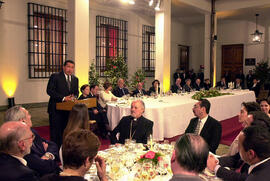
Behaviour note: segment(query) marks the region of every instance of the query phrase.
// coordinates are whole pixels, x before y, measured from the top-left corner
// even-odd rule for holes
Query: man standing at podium
[[[71,101],[75,98],[77,98],[79,93],[78,88],[78,79],[77,77],[73,75],[74,71],[75,63],[71,60],[67,60],[64,62],[63,71],[60,71],[62,72],[52,74],[48,82],[47,89],[47,93],[50,97],[48,107],[49,118],[50,124],[50,139],[53,141],[60,147],[62,143],[62,140],[63,132],[67,124],[68,120],[69,113],[68,111],[64,111],[56,110],[56,103],[62,102]]]

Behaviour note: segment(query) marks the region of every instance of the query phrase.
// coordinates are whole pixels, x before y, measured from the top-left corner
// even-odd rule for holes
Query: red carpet
[[[239,133],[242,129],[242,125],[238,122],[238,116],[235,116],[235,117],[225,120],[221,121],[222,129],[222,133],[221,144],[230,145],[234,139]],[[39,127],[34,127],[34,129],[38,132],[40,136],[48,140],[49,140],[49,126],[43,126]],[[103,140],[100,136],[99,138],[101,143],[100,150],[103,150],[108,148],[110,144],[110,140],[104,139]],[[176,141],[180,135],[170,138],[169,138],[164,139],[170,141],[168,142]]]

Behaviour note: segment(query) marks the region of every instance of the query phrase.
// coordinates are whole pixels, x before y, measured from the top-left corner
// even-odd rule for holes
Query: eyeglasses
[[[35,139],[35,135],[33,134],[32,133],[31,137],[25,138],[19,141],[22,141],[30,139],[34,140]]]

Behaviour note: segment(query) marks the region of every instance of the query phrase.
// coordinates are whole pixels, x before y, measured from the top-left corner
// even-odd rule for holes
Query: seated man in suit
[[[241,84],[241,79],[240,78],[236,78],[234,84],[234,89],[243,89],[244,88],[242,82]]]
[[[181,92],[183,88],[182,89],[181,82],[181,78],[177,78],[174,85],[172,85],[171,89],[172,93],[176,93]]]
[[[209,78],[208,78],[204,80],[204,86],[203,86],[205,90],[209,90],[211,87],[211,83]]]
[[[1,168],[0,176],[0,180],[7,181],[34,181],[38,180],[38,179],[34,171],[27,167],[27,162],[24,158],[24,156],[30,153],[30,149],[33,142],[34,136],[30,129],[27,125],[22,122],[12,121],[3,124],[0,128],[0,170]]]
[[[199,91],[203,88],[201,84],[201,80],[198,76],[198,78],[196,78],[196,80],[194,84],[193,85],[193,89],[196,89],[194,90]]]
[[[216,87],[218,87],[222,89],[228,89],[228,87],[225,77],[221,77],[221,81],[217,82]]]
[[[250,90],[254,91],[256,98],[258,97],[260,90],[260,82],[255,76],[253,79],[253,83],[250,89]]]
[[[121,78],[119,79],[118,80],[117,85],[118,85],[117,87],[113,89],[112,94],[113,94],[117,97],[123,97],[125,95],[129,94],[129,93],[128,89],[124,87],[125,85],[125,83],[123,79]]]
[[[206,167],[209,150],[208,146],[204,139],[201,136],[193,134],[184,134],[176,144],[175,149],[172,155],[171,162],[171,168],[173,173],[173,177],[169,180],[172,181],[201,181],[201,179],[198,174],[202,172]]]
[[[185,129],[185,133],[194,133],[199,135],[203,137],[208,144],[209,146],[209,150],[213,153],[215,153],[218,146],[221,138],[222,128],[220,123],[215,119],[208,115],[209,113],[211,104],[210,103],[207,99],[202,99],[194,105],[193,110],[193,112],[196,117],[192,119],[191,120],[186,130]]]
[[[59,157],[58,152],[58,148],[56,144],[50,141],[48,141],[40,137],[37,132],[33,129],[31,129],[35,137],[33,141],[33,147],[32,145],[31,150],[30,154],[25,155],[24,158],[27,162],[27,166],[32,169],[36,171],[41,176],[45,174],[54,172],[58,172],[61,170],[58,166]],[[24,122],[30,129],[32,126],[31,116],[30,114],[25,108],[18,106],[14,106],[6,111],[4,120],[5,122],[12,121]]]
[[[90,119],[96,120],[99,128],[99,130],[101,133],[101,137],[106,138],[106,137],[108,133],[108,124],[109,124],[107,116],[107,110],[101,106],[98,102],[98,93],[99,89],[98,85],[91,85],[90,88],[90,92],[89,97],[92,98],[96,98],[97,100],[97,107],[94,107],[89,109],[89,113]]]
[[[107,181],[106,174],[106,167],[105,160],[101,157],[97,155],[100,144],[99,138],[89,130],[84,130],[80,130],[74,131],[66,136],[62,146],[63,150],[63,155],[64,167],[63,171],[59,174],[50,174],[43,177],[40,181],[85,181],[84,176],[88,172],[90,167],[95,164],[97,171],[98,180],[103,181]]]
[[[112,144],[114,144],[118,142],[122,144],[126,143],[125,142],[125,139],[136,140],[137,143],[142,143],[146,144],[147,143],[147,139],[152,133],[153,126],[153,122],[149,120],[142,116],[145,110],[145,106],[143,101],[141,100],[136,100],[132,102],[131,107],[131,114],[130,116],[126,116],[121,119],[119,123],[114,129],[111,134],[111,140]],[[120,134],[119,140],[117,140],[116,135],[117,133],[121,133]]]
[[[147,93],[143,88],[143,83],[141,82],[140,81],[137,85],[137,89],[134,90],[132,94],[132,96],[135,96],[139,95],[140,96],[147,95]]]
[[[239,137],[239,152],[242,159],[243,160],[250,165],[248,172],[249,174],[246,180],[247,181],[267,181],[269,180],[270,172],[269,173],[270,167],[270,134],[269,129],[264,127],[258,126],[251,126],[246,128],[241,132],[241,133]]]

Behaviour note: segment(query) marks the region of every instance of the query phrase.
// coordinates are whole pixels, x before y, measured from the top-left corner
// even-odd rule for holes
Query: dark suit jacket
[[[246,180],[247,181],[269,181],[270,175],[270,160],[267,161],[255,167],[248,176]]]
[[[183,87],[183,90],[185,90],[185,92],[191,92],[192,90],[191,86],[189,87],[186,83]]]
[[[76,176],[61,176],[57,174],[50,174],[48,175],[47,175],[41,178],[40,181],[88,181],[83,178],[84,177]]]
[[[113,94],[117,97],[123,97],[124,95],[122,90],[117,86],[117,87],[113,89],[112,94]],[[128,89],[124,87],[125,88],[121,88],[124,90],[125,94],[125,95],[129,94],[129,93]]]
[[[201,84],[199,85],[198,86],[195,82],[193,85],[193,89],[197,90],[195,91],[200,91],[201,88],[203,88]]]
[[[47,93],[50,97],[48,107],[48,113],[52,113],[52,112],[56,111],[56,103],[61,102],[65,96],[72,94],[77,97],[78,97],[79,92],[78,89],[78,78],[73,75],[71,77],[71,87],[69,91],[68,86],[64,73],[65,72],[59,72],[61,73],[56,73],[51,75],[47,86]]]
[[[227,89],[228,87],[227,81],[225,85],[224,86],[223,82],[219,81],[218,83],[217,81],[216,87],[221,87],[219,88]]]
[[[32,145],[30,154],[29,154],[23,157],[27,162],[27,166],[35,171],[40,174],[40,176],[50,173],[57,173],[61,170],[59,169],[57,161],[59,161],[58,146],[54,143],[50,141],[48,141],[40,137],[37,132],[33,129],[32,130],[33,134],[34,132],[35,138]],[[48,152],[52,153],[55,157],[55,160],[44,160],[40,158],[47,152]],[[46,152],[44,148],[42,142],[44,142],[48,144],[48,147]]]
[[[222,180],[227,181],[245,181],[248,175],[248,171],[249,165],[243,162],[243,159],[242,161],[239,153],[236,154],[232,156],[219,157],[219,163],[221,167],[217,170],[217,174],[216,172],[217,177],[222,178]],[[241,168],[240,172],[237,172],[233,170],[238,169],[240,168],[241,166]],[[226,169],[225,167],[229,167],[231,170]]]
[[[250,90],[254,91],[256,97],[258,97],[260,90],[260,85],[258,82],[254,88],[252,83],[252,85],[250,89]]]
[[[150,95],[152,93],[156,93],[156,91],[154,87],[153,86],[149,88],[148,94]],[[160,87],[158,87],[158,93],[160,93]]]
[[[137,89],[136,89],[132,92],[132,96],[134,96],[138,94],[139,94],[139,90]],[[147,93],[143,88],[142,91],[143,95],[147,95]]]
[[[125,139],[129,139],[130,138],[130,134],[131,122],[134,118],[131,116],[126,116],[122,118],[116,128],[115,127],[111,134],[111,140],[112,144],[113,144],[117,142],[123,144],[125,143]],[[132,139],[135,139],[137,143],[142,143],[147,144],[147,139],[152,133],[153,126],[153,122],[141,116],[141,117],[137,119],[137,127],[135,130],[135,131],[134,135]],[[120,134],[119,140],[117,140],[116,135],[117,133],[121,133]]]
[[[183,88],[182,87],[178,87],[175,83],[173,86],[172,84],[171,90],[173,93],[177,93],[179,91],[177,90],[182,91]]]
[[[222,128],[220,123],[215,119],[208,115],[208,118],[205,123],[200,133],[200,136],[202,136],[208,144],[209,146],[209,150],[213,153],[215,153],[220,141],[222,132]],[[195,130],[198,122],[198,117],[192,119],[191,120],[186,130],[185,129],[185,133],[194,133]]]
[[[35,172],[26,166],[22,164],[19,160],[9,155],[4,153],[0,153],[0,180],[3,181],[37,181],[38,179]]]

